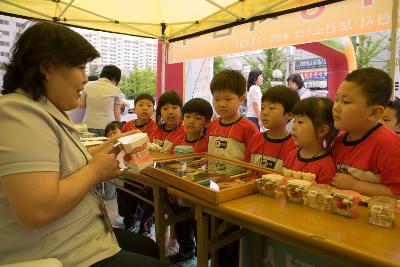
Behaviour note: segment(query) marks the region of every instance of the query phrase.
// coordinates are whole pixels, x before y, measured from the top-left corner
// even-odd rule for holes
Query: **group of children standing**
[[[121,132],[138,129],[149,134],[151,141],[161,146],[162,151],[172,153],[176,145],[191,145],[196,153],[206,152],[226,158],[244,161],[281,171],[283,168],[295,171],[315,174],[317,183],[330,184],[338,188],[353,190],[369,196],[378,195],[387,195],[396,197],[400,196],[400,137],[394,132],[400,130],[400,111],[398,103],[389,103],[392,92],[392,80],[385,72],[372,68],[364,68],[348,74],[338,89],[334,103],[329,98],[311,97],[300,100],[297,92],[285,86],[276,86],[269,89],[262,95],[260,119],[267,132],[259,132],[254,123],[239,114],[239,107],[246,99],[246,81],[240,72],[232,70],[224,70],[215,75],[210,84],[214,108],[219,117],[211,122],[213,111],[209,102],[198,98],[190,100],[183,107],[181,98],[174,92],[164,93],[159,100],[156,112],[156,123],[151,118],[154,111],[154,99],[148,94],[139,95],[135,100],[135,111],[138,117],[135,121],[127,122]],[[188,242],[177,239],[181,247],[178,254],[186,255],[194,249],[194,242]],[[287,129],[287,123],[294,121],[291,131]],[[187,259],[181,255],[176,260]]]

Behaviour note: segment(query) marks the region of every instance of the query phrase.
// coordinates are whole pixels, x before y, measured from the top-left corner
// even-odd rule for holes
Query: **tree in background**
[[[286,72],[285,65],[285,56],[282,48],[273,48],[269,49],[263,49],[263,57],[259,57],[250,59],[245,59],[248,64],[253,68],[259,68],[260,64],[262,66],[262,70],[264,77],[264,81],[261,87],[263,93],[267,89],[271,87],[272,75],[273,70],[277,69],[281,70],[283,74],[281,80],[284,81]]]
[[[214,75],[225,68],[225,66],[227,59],[225,57],[221,56],[215,56],[213,62],[213,73]]]
[[[156,80],[157,76],[155,71],[151,67],[147,67],[143,70],[141,70],[136,66],[133,71],[127,76],[123,76],[120,81],[119,86],[121,90],[125,95],[127,99],[134,99],[136,95],[143,93],[148,93],[153,96],[157,95],[156,94]]]
[[[386,42],[388,37],[384,36],[376,40],[373,40],[371,35],[359,35],[358,38],[353,36],[352,41],[355,48],[356,46],[356,57],[357,65],[358,69],[366,67],[372,67],[373,65],[371,60],[377,56],[382,51],[390,48],[390,42]],[[384,66],[384,70],[388,71],[389,63]]]

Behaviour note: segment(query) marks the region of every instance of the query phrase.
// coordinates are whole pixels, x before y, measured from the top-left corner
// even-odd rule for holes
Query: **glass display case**
[[[216,204],[258,192],[255,181],[263,176],[263,174],[276,173],[275,171],[239,161],[229,160],[204,153],[199,155],[179,156],[172,156],[168,159],[156,160],[153,166],[142,170],[143,173],[163,182],[209,202]]]

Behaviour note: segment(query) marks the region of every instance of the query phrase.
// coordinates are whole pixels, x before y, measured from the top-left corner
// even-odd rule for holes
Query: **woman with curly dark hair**
[[[161,266],[158,260],[137,253],[146,254],[150,256],[157,256],[157,250],[153,241],[139,236],[131,236],[137,243],[135,248],[123,232],[118,232],[116,238],[110,224],[101,198],[94,188],[96,184],[120,174],[119,163],[111,152],[112,140],[89,151],[83,147],[66,112],[77,107],[81,91],[87,80],[85,69],[88,62],[100,56],[95,48],[75,31],[59,24],[41,22],[29,27],[20,37],[13,48],[10,63],[6,65],[2,95],[0,99],[0,119],[3,129],[0,133],[0,238],[0,264],[5,264],[47,258],[56,258],[66,266],[129,266],[133,262],[139,266]],[[125,239],[121,246],[138,253],[122,250],[118,243],[121,239]]]

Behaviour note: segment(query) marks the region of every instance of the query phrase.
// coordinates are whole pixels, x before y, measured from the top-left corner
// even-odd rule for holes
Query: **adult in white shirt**
[[[248,94],[247,95],[247,108],[246,117],[250,120],[256,125],[258,129],[260,128],[259,124],[260,124],[259,120],[261,108],[261,102],[262,94],[260,86],[263,82],[263,77],[262,72],[261,70],[257,68],[250,71],[248,78],[247,85]]]
[[[304,83],[302,77],[298,74],[291,74],[287,79],[288,85],[289,87],[298,92],[300,99],[305,99],[303,98],[311,97],[312,95],[310,90],[305,88],[304,85]]]
[[[89,131],[100,136],[104,136],[104,130],[107,125],[113,121],[121,121],[121,103],[122,105],[121,91],[117,86],[121,77],[121,71],[116,65],[107,65],[102,69],[99,80],[93,81],[87,83],[81,95],[80,107],[86,107],[85,115],[83,121],[87,126]]]

